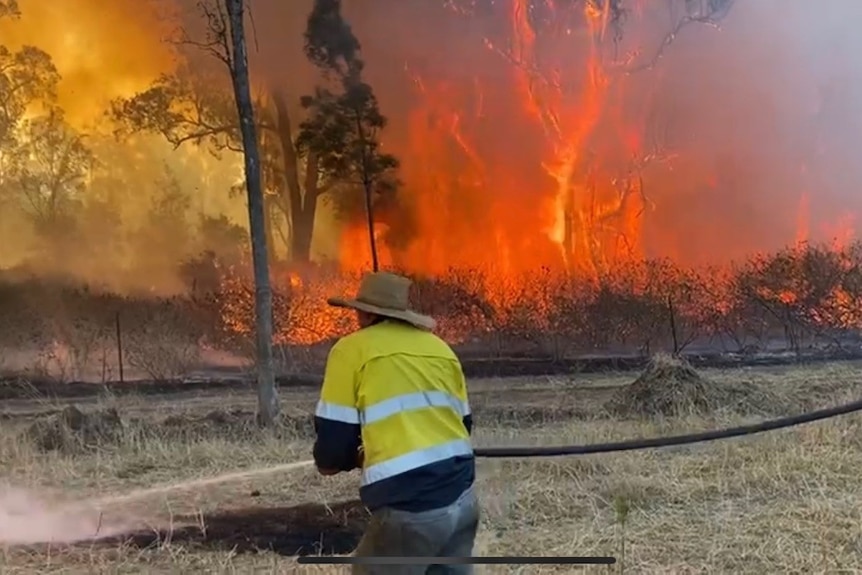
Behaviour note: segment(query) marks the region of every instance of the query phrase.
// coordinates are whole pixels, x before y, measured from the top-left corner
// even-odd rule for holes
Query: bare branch
[[[66,213],[68,208],[79,201],[78,195],[83,187],[85,176],[93,160],[92,152],[84,145],[84,135],[76,132],[66,123],[61,110],[53,108],[46,115],[33,118],[24,122],[21,129],[27,134],[26,153],[23,149],[12,171],[12,179],[16,185],[37,223],[50,224]]]
[[[624,69],[624,73],[628,75],[647,70],[653,69],[664,55],[665,51],[676,39],[683,29],[693,24],[699,24],[718,29],[720,20],[724,18],[730,10],[735,0],[685,0],[686,6],[686,14],[677,20],[674,0],[668,2],[669,13],[672,20],[672,28],[665,36],[651,57],[640,63]],[[696,5],[697,9],[692,12],[692,7]],[[632,55],[633,60],[637,55]]]
[[[250,3],[248,7],[248,11],[251,25],[252,29],[252,35],[254,42],[256,52],[260,52],[260,49],[257,31],[256,22],[254,16],[254,12]]]
[[[195,47],[212,56],[226,65],[229,70],[233,69],[232,53],[230,48],[229,25],[227,15],[224,8],[219,0],[197,0],[196,7],[206,23],[206,31],[202,39],[192,37],[185,28],[180,28],[180,36],[176,43],[182,45]]]
[[[176,148],[187,143],[208,146],[216,158],[224,150],[242,152],[239,130],[233,99],[226,84],[226,77],[209,75],[187,69],[182,69],[172,76],[165,75],[147,90],[128,99],[122,99],[112,102],[111,115],[119,124],[118,136],[142,132],[158,133]],[[274,131],[276,126],[263,114],[257,126],[262,130]]]

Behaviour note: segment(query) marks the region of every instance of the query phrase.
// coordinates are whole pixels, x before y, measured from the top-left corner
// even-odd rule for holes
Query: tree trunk
[[[312,209],[310,215],[307,210],[297,211],[291,210],[290,218],[291,222],[291,247],[292,261],[300,263],[306,263],[310,261],[311,247],[314,226],[313,224],[314,212],[317,210]]]
[[[288,196],[286,204],[290,207],[288,217],[291,224],[291,256],[293,262],[304,263],[310,262],[310,253],[319,194],[317,162],[315,156],[310,156],[307,160],[305,185],[300,187],[298,158],[293,144],[291,123],[284,96],[275,90],[273,96],[277,118],[277,131],[281,146],[286,190]]]
[[[261,184],[263,191],[263,199],[265,222],[265,233],[267,244],[267,253],[270,272],[276,268],[279,262],[276,239],[276,217],[281,211],[278,207],[281,194],[280,190],[273,194],[268,192],[268,188],[277,187],[282,183],[272,172],[272,159],[268,156],[272,153],[273,143],[269,141],[269,135],[266,130],[260,129],[256,135],[258,139],[258,148],[261,158]],[[256,110],[261,106],[260,102],[253,102],[253,106]]]
[[[257,343],[258,398],[259,422],[270,427],[276,422],[279,414],[279,406],[274,376],[272,343],[273,323],[272,292],[270,282],[267,255],[265,214],[258,143],[255,132],[254,111],[251,98],[244,28],[244,0],[223,0],[229,16],[232,50],[231,75],[244,148],[244,163],[247,192],[255,286],[255,300]]]
[[[370,177],[367,153],[367,147],[362,122],[361,113],[357,109],[356,114],[356,120],[357,130],[362,148],[362,181],[364,190],[368,232],[369,236],[369,247],[371,252],[372,262],[372,271],[375,272],[379,271],[379,263],[377,251],[374,214],[373,209],[373,183]]]
[[[279,260],[276,252],[275,221],[274,222],[277,206],[277,202],[274,196],[264,194],[264,209],[265,235],[267,247],[267,259],[270,270],[277,266]]]
[[[301,254],[305,259],[300,261],[309,261],[314,231],[317,203],[320,194],[318,162],[317,155],[312,152],[307,156],[304,186],[305,193],[303,202],[300,211],[291,214],[292,227],[294,231],[292,238],[292,243],[295,253]]]

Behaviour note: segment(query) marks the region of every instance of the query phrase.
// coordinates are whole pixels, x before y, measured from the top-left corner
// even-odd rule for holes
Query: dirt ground
[[[101,538],[75,543],[1,544],[1,573],[343,573],[349,568],[297,565],[297,554],[349,554],[360,537],[368,514],[357,501],[358,474],[322,478],[310,467],[245,476],[184,489],[153,492],[152,487],[308,460],[312,438],[308,417],[316,399],[314,391],[284,390],[281,395],[289,425],[277,434],[262,435],[251,428],[254,393],[203,392],[149,397],[109,397],[73,401],[85,411],[114,407],[124,424],[119,436],[93,447],[69,444],[49,452],[38,444],[31,426],[70,404],[39,398],[3,401],[0,407],[0,486],[0,534],[23,539]],[[478,461],[478,482],[484,514],[476,555],[614,555],[627,573],[862,573],[862,416],[850,415],[800,427],[743,438],[677,448],[550,459]],[[754,420],[732,413],[670,418],[613,419],[602,414],[602,405],[637,373],[471,381],[476,446],[582,444],[711,429]],[[832,363],[813,366],[701,371],[713,381],[746,381],[777,390],[818,388],[833,390],[814,398],[819,405],[835,404],[858,398],[860,363]],[[609,573],[608,567],[495,567],[479,568],[481,573]]]

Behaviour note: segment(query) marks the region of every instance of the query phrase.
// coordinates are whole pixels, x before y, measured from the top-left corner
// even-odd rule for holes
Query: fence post
[[[679,346],[675,314],[672,297],[671,295],[667,295],[667,301],[669,316],[670,325],[672,334],[673,344],[673,352],[674,356],[679,355]]]
[[[122,339],[120,317],[120,312],[117,310],[115,317],[116,336],[117,344],[117,351],[119,375],[119,379],[120,383],[124,383],[123,349],[122,344]]]

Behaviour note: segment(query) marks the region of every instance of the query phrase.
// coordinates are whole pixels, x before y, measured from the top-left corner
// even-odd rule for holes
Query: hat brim
[[[362,311],[384,317],[400,320],[408,323],[418,328],[430,331],[436,327],[436,321],[429,316],[417,313],[411,310],[394,310],[373,305],[353,299],[342,298],[338,297],[327,298],[327,303],[332,307],[347,308]]]

